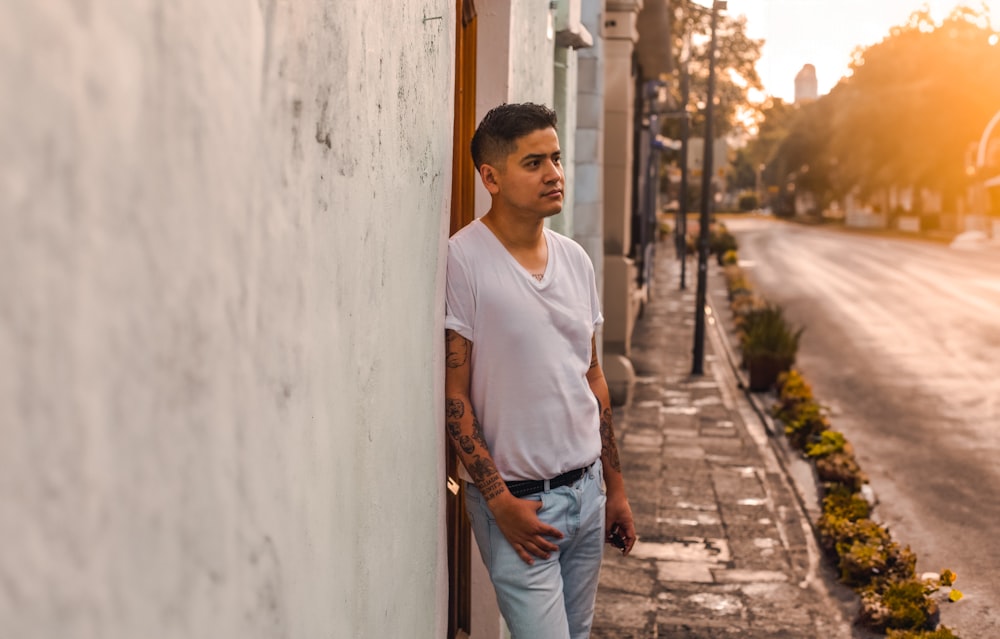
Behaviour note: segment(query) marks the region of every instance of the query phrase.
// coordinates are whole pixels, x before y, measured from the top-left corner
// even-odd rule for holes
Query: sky
[[[852,50],[858,46],[867,46],[880,42],[893,26],[904,24],[911,13],[927,5],[936,21],[941,21],[958,3],[978,7],[981,0],[851,0],[728,0],[728,14],[747,16],[747,30],[749,37],[766,39],[757,69],[765,88],[765,93],[790,101],[794,100],[794,78],[804,64],[811,63],[816,67],[819,95],[826,94],[847,72]],[[1000,0],[986,0],[994,29],[1000,27]]]

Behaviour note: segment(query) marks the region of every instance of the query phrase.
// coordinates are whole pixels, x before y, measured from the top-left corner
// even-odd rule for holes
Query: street
[[[812,386],[816,397],[829,408],[833,427],[848,436],[880,502],[875,516],[886,523],[899,543],[911,546],[918,558],[918,573],[949,568],[958,574],[957,588],[965,594],[964,600],[943,607],[941,621],[963,637],[1000,637],[1000,549],[995,538],[1000,519],[1000,284],[1000,246],[960,249],[937,243],[796,225],[765,218],[726,218],[725,223],[738,240],[741,264],[759,292],[768,300],[782,304],[793,321],[806,327],[797,365]]]

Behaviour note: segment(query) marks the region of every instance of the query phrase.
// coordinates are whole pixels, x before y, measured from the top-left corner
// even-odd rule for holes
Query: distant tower
[[[818,86],[815,67],[811,64],[805,64],[795,77],[795,103],[801,103],[816,100],[818,97]]]

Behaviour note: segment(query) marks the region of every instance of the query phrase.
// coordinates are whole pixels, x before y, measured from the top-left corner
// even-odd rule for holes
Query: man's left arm
[[[627,498],[619,453],[614,434],[610,394],[606,379],[598,359],[595,334],[592,338],[592,360],[586,376],[591,389],[598,401],[600,417],[600,433],[602,445],[601,455],[604,479],[607,490],[607,500],[605,533],[606,537],[616,525],[625,542],[623,554],[628,555],[637,539],[631,507]]]

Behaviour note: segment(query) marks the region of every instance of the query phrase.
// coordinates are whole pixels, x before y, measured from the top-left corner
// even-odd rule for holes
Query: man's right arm
[[[490,455],[481,426],[473,411],[469,395],[471,379],[471,355],[472,343],[454,330],[448,329],[446,333],[446,423],[449,440],[480,492],[488,502],[506,492],[506,487]]]
[[[526,563],[533,564],[532,555],[545,558],[558,548],[545,537],[562,538],[562,532],[545,524],[538,519],[537,512],[541,506],[541,502],[518,499],[509,492],[496,467],[484,436],[482,427],[474,413],[470,399],[472,342],[453,330],[446,329],[446,422],[448,439],[493,513],[498,525],[505,536]]]

